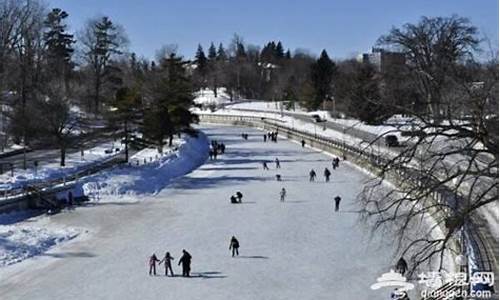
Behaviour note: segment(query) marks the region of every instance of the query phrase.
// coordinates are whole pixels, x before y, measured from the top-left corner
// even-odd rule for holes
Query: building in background
[[[358,57],[358,61],[371,64],[375,67],[378,72],[384,72],[389,70],[395,66],[402,66],[407,62],[403,53],[387,51],[387,50],[380,48],[372,48],[372,53],[363,53]]]

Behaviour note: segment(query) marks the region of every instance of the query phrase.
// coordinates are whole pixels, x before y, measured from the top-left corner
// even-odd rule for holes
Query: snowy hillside
[[[225,88],[218,88],[217,91],[217,97],[215,97],[215,95],[212,89],[203,89],[195,93],[195,97],[194,102],[197,104],[207,107],[211,105],[219,106],[219,105],[223,104],[230,103],[230,97],[227,92]]]

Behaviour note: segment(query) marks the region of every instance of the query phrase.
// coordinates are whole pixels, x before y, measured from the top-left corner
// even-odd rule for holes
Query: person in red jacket
[[[154,274],[156,277],[156,262],[159,262],[159,260],[154,253],[153,254],[149,259],[149,275],[150,275]]]

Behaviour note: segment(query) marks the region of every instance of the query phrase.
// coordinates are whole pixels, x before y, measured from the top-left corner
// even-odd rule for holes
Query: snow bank
[[[218,105],[225,104],[231,102],[230,97],[227,93],[225,88],[218,88],[217,91],[217,97],[215,97],[214,92],[210,89],[203,89],[195,93],[195,96],[194,103],[207,106],[210,105]]]
[[[43,253],[55,246],[61,243],[72,239],[79,235],[80,231],[79,229],[68,227],[57,227],[50,224],[49,217],[35,217],[25,221],[8,225],[0,225],[0,267],[9,265],[20,262],[26,259]],[[0,215],[0,220],[5,219],[11,219],[13,215]]]
[[[186,137],[180,144],[177,151],[165,156],[161,157],[158,161],[137,167],[133,166],[118,167],[106,172],[92,176],[86,179],[83,184],[83,192],[92,200],[100,200],[102,196],[120,196],[123,200],[127,195],[131,199],[137,200],[133,197],[141,194],[152,194],[156,193],[166,186],[172,179],[186,174],[199,166],[205,162],[208,156],[209,145],[207,137],[203,133],[199,132],[197,137]]]

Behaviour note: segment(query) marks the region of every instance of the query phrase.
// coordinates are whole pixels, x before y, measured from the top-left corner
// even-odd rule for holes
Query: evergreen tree
[[[288,49],[285,54],[285,58],[288,60],[292,59],[291,58],[291,53],[290,49]]]
[[[144,136],[158,147],[159,151],[162,152],[167,138],[169,139],[169,145],[172,145],[173,135],[182,132],[193,133],[190,124],[196,121],[196,116],[191,113],[189,109],[193,104],[193,93],[190,80],[186,73],[185,66],[187,62],[173,53],[169,57],[162,60],[157,71],[155,71],[151,83],[149,99],[145,112],[143,130]]]
[[[208,60],[205,55],[204,51],[201,45],[199,43],[195,56],[195,62],[197,67],[195,72],[198,78],[198,85],[203,88],[205,87],[206,75],[207,77],[208,71]]]
[[[65,19],[69,16],[66,12],[58,8],[54,8],[46,17],[44,24],[46,29],[43,36],[44,41],[47,51],[47,65],[49,73],[47,76],[55,76],[57,81],[64,83],[63,87],[67,90],[68,85],[69,73],[72,67],[71,62],[72,55],[74,51],[73,46],[75,42],[72,34],[67,33],[67,26],[65,23]]]
[[[223,61],[223,62],[227,60],[227,56],[226,51],[224,48],[222,43],[220,43],[218,47],[217,54],[217,60],[219,61]]]
[[[213,62],[214,61],[216,60],[217,56],[217,51],[215,46],[213,42],[211,42],[208,52],[208,60]]]
[[[82,40],[84,47],[85,57],[92,74],[94,107],[95,111],[98,112],[101,102],[103,85],[107,82],[117,82],[116,78],[113,73],[117,70],[111,66],[111,61],[113,56],[122,54],[121,48],[125,42],[125,38],[121,33],[118,27],[107,17],[105,16],[97,20],[91,20],[86,26]]]
[[[283,59],[285,55],[284,53],[284,49],[282,45],[281,41],[279,41],[276,46],[275,51],[275,56],[277,60]]]
[[[125,160],[128,161],[129,155],[129,145],[131,141],[131,129],[141,123],[142,114],[140,109],[142,102],[141,103],[142,98],[137,88],[122,87],[116,91],[115,97],[112,104],[115,109],[111,111],[111,115],[109,117],[112,127],[120,130],[123,134],[123,139],[125,146]]]
[[[311,77],[313,84],[315,92],[315,96],[312,102],[308,107],[314,110],[319,108],[322,103],[328,99],[331,95],[332,86],[332,82],[335,70],[335,64],[329,57],[325,49],[321,53],[320,58],[312,65],[311,72]]]

